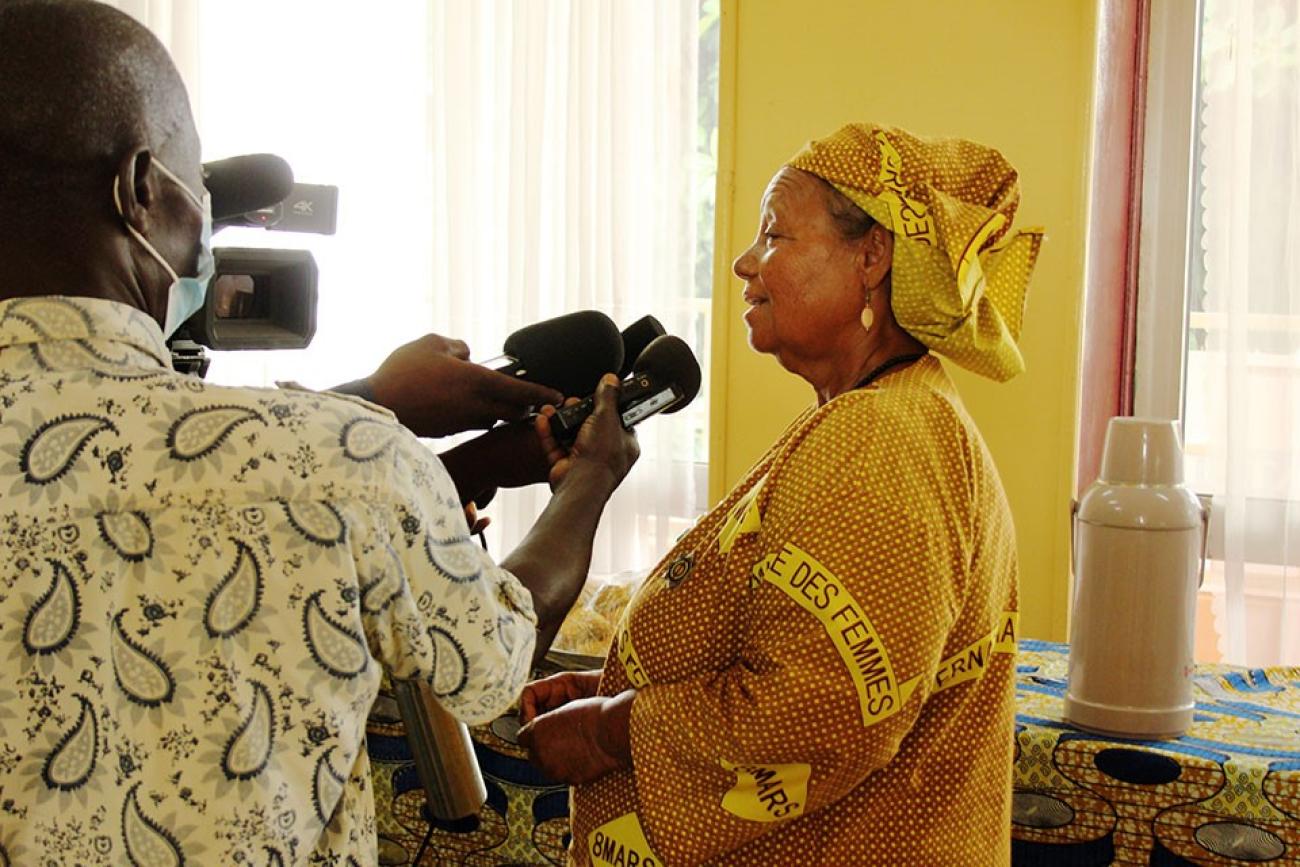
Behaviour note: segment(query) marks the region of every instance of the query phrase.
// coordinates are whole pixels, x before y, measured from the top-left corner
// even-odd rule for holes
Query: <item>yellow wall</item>
[[[1021,172],[1023,198],[1017,226],[1046,225],[1049,236],[1032,282],[1022,346],[1029,372],[1003,386],[959,372],[957,382],[998,464],[1015,515],[1020,543],[1023,635],[1060,640],[1065,639],[1068,577],[1068,506],[1073,485],[1079,340],[1083,280],[1088,150],[1097,0],[723,0],[721,125],[714,322],[711,495],[715,502],[813,396],[806,384],[747,347],[739,282],[730,273],[729,261],[753,239],[759,198],[771,174],[807,139],[823,136],[849,121],[871,119],[931,135],[962,135],[1000,148]]]

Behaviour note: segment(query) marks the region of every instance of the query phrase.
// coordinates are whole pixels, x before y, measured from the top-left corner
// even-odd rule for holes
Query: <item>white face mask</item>
[[[172,279],[169,289],[163,331],[164,338],[168,338],[189,318],[203,306],[208,286],[215,272],[215,262],[211,246],[212,222],[210,193],[205,189],[202,197],[196,196],[192,190],[159,160],[155,157],[152,161],[162,174],[178,185],[202,211],[202,226],[196,276],[190,277],[180,277],[172,267],[157,251],[130,223],[126,224],[128,230],[165,270]],[[115,176],[113,194],[118,214],[124,216],[120,199],[118,178]]]

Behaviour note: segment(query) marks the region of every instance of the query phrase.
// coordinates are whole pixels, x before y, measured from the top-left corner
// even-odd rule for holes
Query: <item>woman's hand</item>
[[[556,709],[572,701],[595,696],[598,688],[601,670],[576,672],[564,672],[527,684],[521,694],[519,718],[521,724],[529,723],[538,716]]]
[[[529,750],[530,761],[548,778],[573,785],[590,782],[615,771],[631,767],[630,716],[636,693],[630,689],[613,697],[597,696],[569,701],[557,709],[538,716],[518,731],[518,742]]]

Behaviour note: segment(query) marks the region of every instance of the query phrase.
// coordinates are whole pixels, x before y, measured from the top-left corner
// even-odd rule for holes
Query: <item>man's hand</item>
[[[367,380],[375,402],[395,413],[401,423],[419,436],[434,437],[470,430],[490,427],[495,421],[521,419],[532,406],[558,403],[563,397],[553,389],[494,371],[469,361],[469,347],[463,342],[431,333],[394,350]]]
[[[598,688],[601,675],[601,670],[575,672],[564,672],[527,684],[521,694],[519,719],[522,724],[527,724],[540,715],[556,709],[572,701],[595,696]]]
[[[550,467],[539,433],[532,423],[521,422],[500,425],[439,455],[457,488],[462,504],[476,499],[486,491],[497,488],[516,488],[547,481]]]
[[[556,489],[577,464],[586,463],[606,467],[614,474],[613,479],[615,484],[621,481],[639,457],[639,445],[633,432],[623,427],[617,404],[620,381],[614,373],[603,376],[595,394],[594,411],[583,423],[573,444],[567,450],[557,441],[548,420],[556,411],[552,405],[544,406],[536,420],[537,432],[550,466],[549,481],[552,489]]]
[[[534,719],[520,729],[517,736],[520,744],[528,749],[530,761],[549,778],[574,785],[590,782],[614,771],[631,767],[630,717],[635,694],[635,690],[627,690],[615,697],[601,696],[577,699]]]

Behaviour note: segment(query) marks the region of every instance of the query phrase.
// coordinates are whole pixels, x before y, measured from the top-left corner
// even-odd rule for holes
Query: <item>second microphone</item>
[[[659,412],[672,413],[682,409],[692,401],[697,394],[701,383],[701,370],[689,346],[681,339],[672,335],[663,335],[652,340],[633,362],[631,375],[623,381],[618,404],[623,425],[628,428]],[[552,431],[561,442],[570,442],[575,438],[582,424],[593,411],[594,401],[591,396],[580,402],[564,407],[549,418]]]

